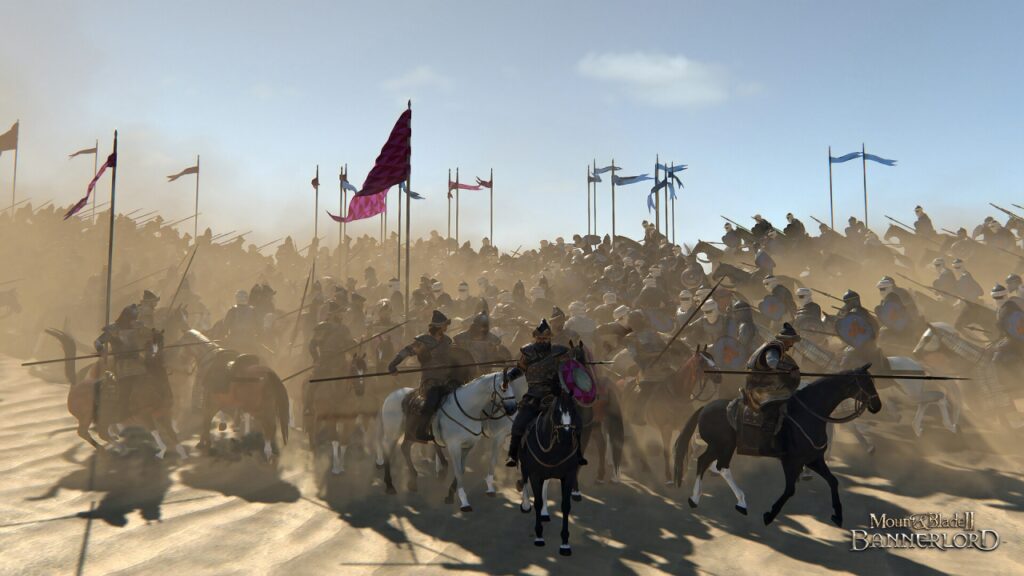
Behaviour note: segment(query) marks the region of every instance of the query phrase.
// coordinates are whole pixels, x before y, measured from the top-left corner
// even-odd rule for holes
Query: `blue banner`
[[[622,169],[614,165],[610,165],[602,168],[597,168],[593,169],[593,174],[597,175],[598,174],[602,174],[609,171]]]
[[[661,170],[669,174],[673,174],[676,172],[682,171],[687,169],[688,165],[683,164],[671,166],[669,166],[660,163],[656,163],[657,169]]]
[[[358,188],[356,187],[350,182],[346,178],[340,181],[343,188],[344,189],[358,194]]]
[[[633,184],[644,181],[649,180],[654,180],[647,173],[635,176],[630,176],[622,177],[613,175],[613,181],[617,186],[621,186]]]
[[[867,160],[871,160],[875,162],[880,163],[887,166],[895,166],[897,161],[893,160],[886,159],[872,154],[865,153],[863,157]]]
[[[601,183],[602,181],[601,177],[598,175],[594,174],[590,174],[589,176],[588,174],[588,182],[591,183]]]
[[[854,152],[838,157],[834,157],[830,156],[830,163],[841,163],[856,159],[861,157],[861,152]]]
[[[422,195],[410,190],[408,194],[410,198],[418,200],[425,199]],[[405,186],[405,182],[401,182],[399,185],[399,192],[401,193],[406,191]]]

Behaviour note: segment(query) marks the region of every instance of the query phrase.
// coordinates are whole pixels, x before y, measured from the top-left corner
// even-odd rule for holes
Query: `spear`
[[[129,217],[130,220],[137,223],[137,222],[150,216],[158,214],[158,210],[152,210],[152,211],[144,213],[134,217]]]
[[[313,275],[313,268],[312,268],[307,276],[300,304],[299,310],[306,308],[306,298]],[[301,313],[297,317],[288,349],[289,355],[293,349],[301,322]]]
[[[309,382],[314,383],[332,381],[338,381],[363,378],[414,373],[418,373],[429,370],[439,370],[474,367],[485,366],[502,366],[517,363],[517,360],[507,360],[505,361],[493,361],[464,364],[430,367],[425,367],[401,370],[397,370],[394,372],[382,372],[372,373],[310,379]]]
[[[223,239],[215,245],[221,246],[225,245],[239,239],[243,238],[248,234],[252,232],[252,230],[245,232],[226,239]]]
[[[945,291],[916,281],[898,272],[897,275],[920,287],[931,290],[941,295],[959,300],[967,304],[981,307],[994,313],[995,311],[982,304],[967,299],[955,294],[950,293]]]
[[[164,223],[161,228],[171,227],[203,214],[201,213],[197,214],[194,214],[168,223]]]
[[[731,223],[737,227],[737,228],[746,232],[751,233],[750,230],[738,223],[728,218],[723,215],[720,215],[723,219],[730,223]]]
[[[78,356],[70,358],[60,358],[22,363],[21,366],[25,367],[62,362],[69,360],[77,360],[97,358],[101,357],[101,354],[96,354]],[[182,343],[163,346],[162,349],[167,349],[192,346],[204,344],[209,342],[193,342],[189,343]],[[114,355],[130,354],[135,353],[147,352],[149,349],[138,349],[114,353]],[[219,342],[217,341],[208,341],[211,342]]]
[[[268,242],[257,247],[256,250],[258,252],[265,248],[270,246],[284,239],[282,237],[269,242]]]
[[[831,226],[818,219],[812,215],[809,217],[816,222],[820,224],[825,226],[831,230],[835,231],[834,230]]]
[[[18,278],[16,279],[8,280],[0,282],[0,285],[4,285],[17,282],[24,280],[24,278]]]
[[[1,213],[7,210],[12,209],[30,200],[30,198],[26,198],[13,204],[2,209],[0,209],[0,213]]]
[[[1013,206],[1019,209],[1020,209],[1024,210],[1024,206],[1019,205],[1015,204],[1010,204]]]
[[[1012,212],[993,203],[988,203],[993,207],[1003,212],[1009,216],[1015,219],[1019,220],[1024,221],[1024,218],[1023,218]]]
[[[342,355],[392,331],[408,323],[410,320],[406,320],[383,331],[373,335],[339,352],[331,354],[338,355]],[[285,382],[315,368],[316,364],[307,367],[282,379],[282,382]]]
[[[936,376],[913,373],[905,374],[898,373],[884,374],[874,374],[868,373],[867,375],[872,378],[894,379],[917,380],[965,381],[970,380],[970,378],[951,376]],[[747,375],[753,374],[764,375],[787,375],[791,372],[781,371],[762,371],[740,370],[710,369],[705,369],[704,373],[718,374]],[[849,374],[840,373],[800,372],[800,376],[817,377],[832,377],[839,376],[854,377],[862,375],[858,373]]]
[[[698,306],[692,310],[686,321],[675,333],[663,349],[658,355],[648,366],[652,366],[657,363],[664,354],[690,323],[692,321],[696,314],[714,293],[724,279],[724,276],[716,282]]]
[[[167,268],[155,271],[155,272],[148,274],[130,282],[120,286],[113,290],[117,291],[124,289],[134,285],[142,281],[166,272],[172,268],[168,267]]]
[[[168,306],[168,310],[173,310],[174,304],[188,274],[194,258],[198,250],[199,245],[197,243],[190,257],[173,296]]]
[[[232,234],[236,232],[236,230],[233,230],[228,232],[216,234],[211,237],[211,241],[217,240],[218,239]]]
[[[842,298],[833,295],[824,291],[814,288],[809,288],[814,292],[821,294],[836,301],[845,302]]]
[[[33,210],[33,214],[35,214],[53,202],[52,198],[51,200],[48,200]]]

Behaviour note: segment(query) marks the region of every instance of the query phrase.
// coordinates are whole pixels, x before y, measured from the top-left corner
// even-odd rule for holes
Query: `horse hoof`
[[[843,521],[842,516],[838,515],[833,515],[832,514],[831,519],[838,527],[842,527],[842,525]]]
[[[387,486],[385,492],[389,495],[395,495],[397,494],[397,490],[392,486]]]
[[[562,556],[571,556],[572,552],[571,548],[567,545],[562,545],[559,550],[559,554]]]
[[[535,547],[542,547],[546,544],[543,538],[535,538],[534,543]]]
[[[571,496],[572,501],[577,502],[581,502],[583,498],[582,499],[582,494],[578,493],[572,493]]]
[[[468,506],[464,506],[460,507],[460,511],[463,512],[472,512],[473,510],[472,506],[466,505]]]
[[[496,492],[492,491],[488,491],[484,493],[486,494],[485,495],[492,498],[496,497]]]
[[[766,526],[770,525],[773,521],[773,519],[770,513],[767,512],[763,514],[763,522],[765,526]]]
[[[375,463],[375,468],[378,470],[380,470],[384,468],[384,463]]]
[[[738,512],[745,516],[748,514],[747,508],[737,505],[736,504],[735,508]]]
[[[531,512],[532,508],[533,507],[529,506],[524,507],[521,503],[519,508],[521,512],[522,513],[526,514],[530,512]]]
[[[542,514],[540,518],[541,520],[541,522],[549,522],[552,520],[551,519],[550,515],[546,514]]]
[[[687,501],[688,505],[692,508],[697,508],[698,505],[692,498],[688,498]]]

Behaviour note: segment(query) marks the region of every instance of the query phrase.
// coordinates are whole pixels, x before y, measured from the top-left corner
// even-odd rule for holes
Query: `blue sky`
[[[507,248],[586,229],[584,169],[595,157],[602,166],[613,158],[626,175],[652,171],[654,158],[690,164],[677,211],[679,239],[720,236],[722,213],[747,224],[755,211],[781,223],[786,211],[828,218],[827,146],[838,155],[867,145],[869,152],[900,161],[896,168],[869,164],[870,222],[877,229],[888,214],[911,221],[913,205],[923,203],[939,226],[967,225],[994,211],[986,203],[1023,203],[1021,149],[1024,64],[1019,28],[1024,10],[1017,2],[515,2],[71,2],[14,1],[0,9],[6,30],[0,38],[0,128],[22,119],[19,193],[70,203],[84,191],[92,162],[65,156],[98,138],[107,152],[112,128],[120,128],[119,204],[127,210],[150,205],[175,218],[191,212],[192,187],[186,179],[167,185],[165,177],[203,156],[203,226],[215,220],[221,230],[254,228],[256,242],[287,234],[309,238],[314,213],[310,180],[316,163],[321,165],[322,207],[337,209],[334,174],[344,162],[359,185],[408,97],[413,99],[413,188],[429,199],[414,204],[414,235],[444,228],[446,170],[460,165],[464,180],[496,170],[496,241]],[[862,212],[860,162],[835,167],[836,221]],[[637,237],[648,185],[618,189],[618,231]],[[487,197],[467,191],[463,196],[461,236],[475,241],[487,231]],[[600,232],[610,229],[609,186],[601,186]],[[11,155],[0,156],[0,190],[9,190]],[[352,226],[352,233],[377,231],[376,223]]]

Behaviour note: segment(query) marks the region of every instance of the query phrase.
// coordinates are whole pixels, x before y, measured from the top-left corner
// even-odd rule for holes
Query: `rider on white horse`
[[[570,349],[564,346],[552,343],[552,330],[545,318],[539,325],[533,332],[534,342],[521,348],[518,366],[525,374],[528,385],[528,389],[520,405],[512,426],[510,446],[506,467],[516,467],[518,463],[518,452],[522,438],[529,424],[541,414],[543,400],[549,396],[557,396],[562,392],[558,372],[561,362],[567,358]],[[580,452],[579,457],[580,465],[585,465],[586,461]]]
[[[413,342],[401,349],[388,366],[389,372],[393,374],[397,372],[399,364],[408,357],[416,356],[423,370],[421,373],[420,388],[424,396],[424,402],[417,429],[417,439],[426,442],[434,441],[430,428],[430,422],[445,396],[452,389],[449,380],[450,350],[453,341],[445,333],[451,321],[439,310],[434,310],[428,328],[428,333],[417,336]]]

